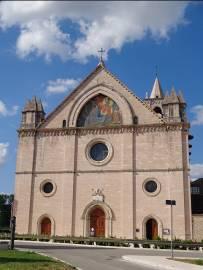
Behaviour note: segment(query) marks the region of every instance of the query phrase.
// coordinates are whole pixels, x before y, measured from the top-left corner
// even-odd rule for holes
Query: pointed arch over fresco
[[[109,97],[102,94],[98,94],[87,102],[83,107],[79,114],[77,121],[77,127],[84,127],[101,126],[114,125],[118,125],[122,124],[121,115],[120,109],[119,108],[115,101]]]
[[[132,111],[130,106],[126,99],[114,90],[103,84],[98,86],[98,85],[91,88],[85,94],[79,95],[76,101],[73,105],[70,114],[68,118],[68,127],[82,126],[81,121],[79,126],[79,120],[83,112],[83,110],[87,109],[90,103],[89,102],[95,103],[97,98],[100,100],[102,106],[102,100],[104,104],[107,103],[106,110],[107,110],[106,114],[107,116],[109,112],[109,118],[104,116],[105,121],[104,121],[102,126],[109,125],[115,123],[118,125],[131,125],[133,122]],[[113,121],[114,122],[110,122],[110,120]],[[89,123],[89,119],[87,122]],[[94,125],[89,125],[92,126]]]

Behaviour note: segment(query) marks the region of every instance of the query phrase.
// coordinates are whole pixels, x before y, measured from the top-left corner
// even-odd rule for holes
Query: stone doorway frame
[[[158,237],[162,238],[163,236],[163,224],[160,218],[154,215],[150,215],[146,216],[143,220],[142,225],[142,238],[145,239],[146,239],[147,235],[146,230],[146,226],[147,222],[149,219],[153,219],[157,222],[158,228]]]
[[[81,218],[83,221],[83,237],[89,237],[90,235],[90,214],[93,209],[97,207],[99,207],[104,211],[105,215],[105,237],[112,237],[112,228],[113,212],[109,205],[104,202],[94,201],[93,201],[86,206],[84,210]]]
[[[37,235],[41,235],[41,223],[44,218],[49,218],[51,222],[51,233],[50,237],[51,236],[55,235],[55,222],[52,216],[48,215],[49,214],[45,214],[43,215],[38,218],[37,225]]]

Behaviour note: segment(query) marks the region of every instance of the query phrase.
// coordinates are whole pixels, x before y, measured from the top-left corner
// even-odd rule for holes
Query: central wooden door
[[[91,232],[93,227],[94,235],[95,236],[100,237],[104,237],[105,235],[105,214],[103,210],[101,208],[97,207],[92,210],[90,214],[90,230]]]
[[[41,234],[46,235],[51,235],[51,222],[49,218],[44,218],[41,223]]]
[[[155,240],[158,236],[158,225],[155,219],[149,219],[146,224],[146,238],[150,240]]]

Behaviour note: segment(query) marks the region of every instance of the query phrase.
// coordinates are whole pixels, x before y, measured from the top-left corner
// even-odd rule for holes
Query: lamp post
[[[170,205],[171,207],[171,256],[172,260],[174,258],[173,249],[173,205],[176,205],[176,201],[174,200],[166,200],[166,205]]]
[[[11,218],[11,234],[10,245],[10,249],[13,250],[14,248],[15,233],[16,221],[16,217],[14,216],[12,217]]]

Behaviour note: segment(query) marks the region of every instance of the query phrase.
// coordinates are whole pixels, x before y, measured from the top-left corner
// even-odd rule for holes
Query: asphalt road
[[[128,262],[122,260],[122,255],[139,255],[170,256],[170,251],[158,250],[137,249],[119,248],[110,248],[94,247],[67,245],[62,245],[41,243],[37,242],[37,243],[24,242],[16,241],[16,247],[20,248],[31,249],[41,253],[55,257],[73,265],[83,270],[149,270],[149,268],[143,267],[139,265],[132,264]],[[176,251],[173,255],[180,257],[190,257],[203,258],[203,252],[185,251],[187,252],[180,251]]]

